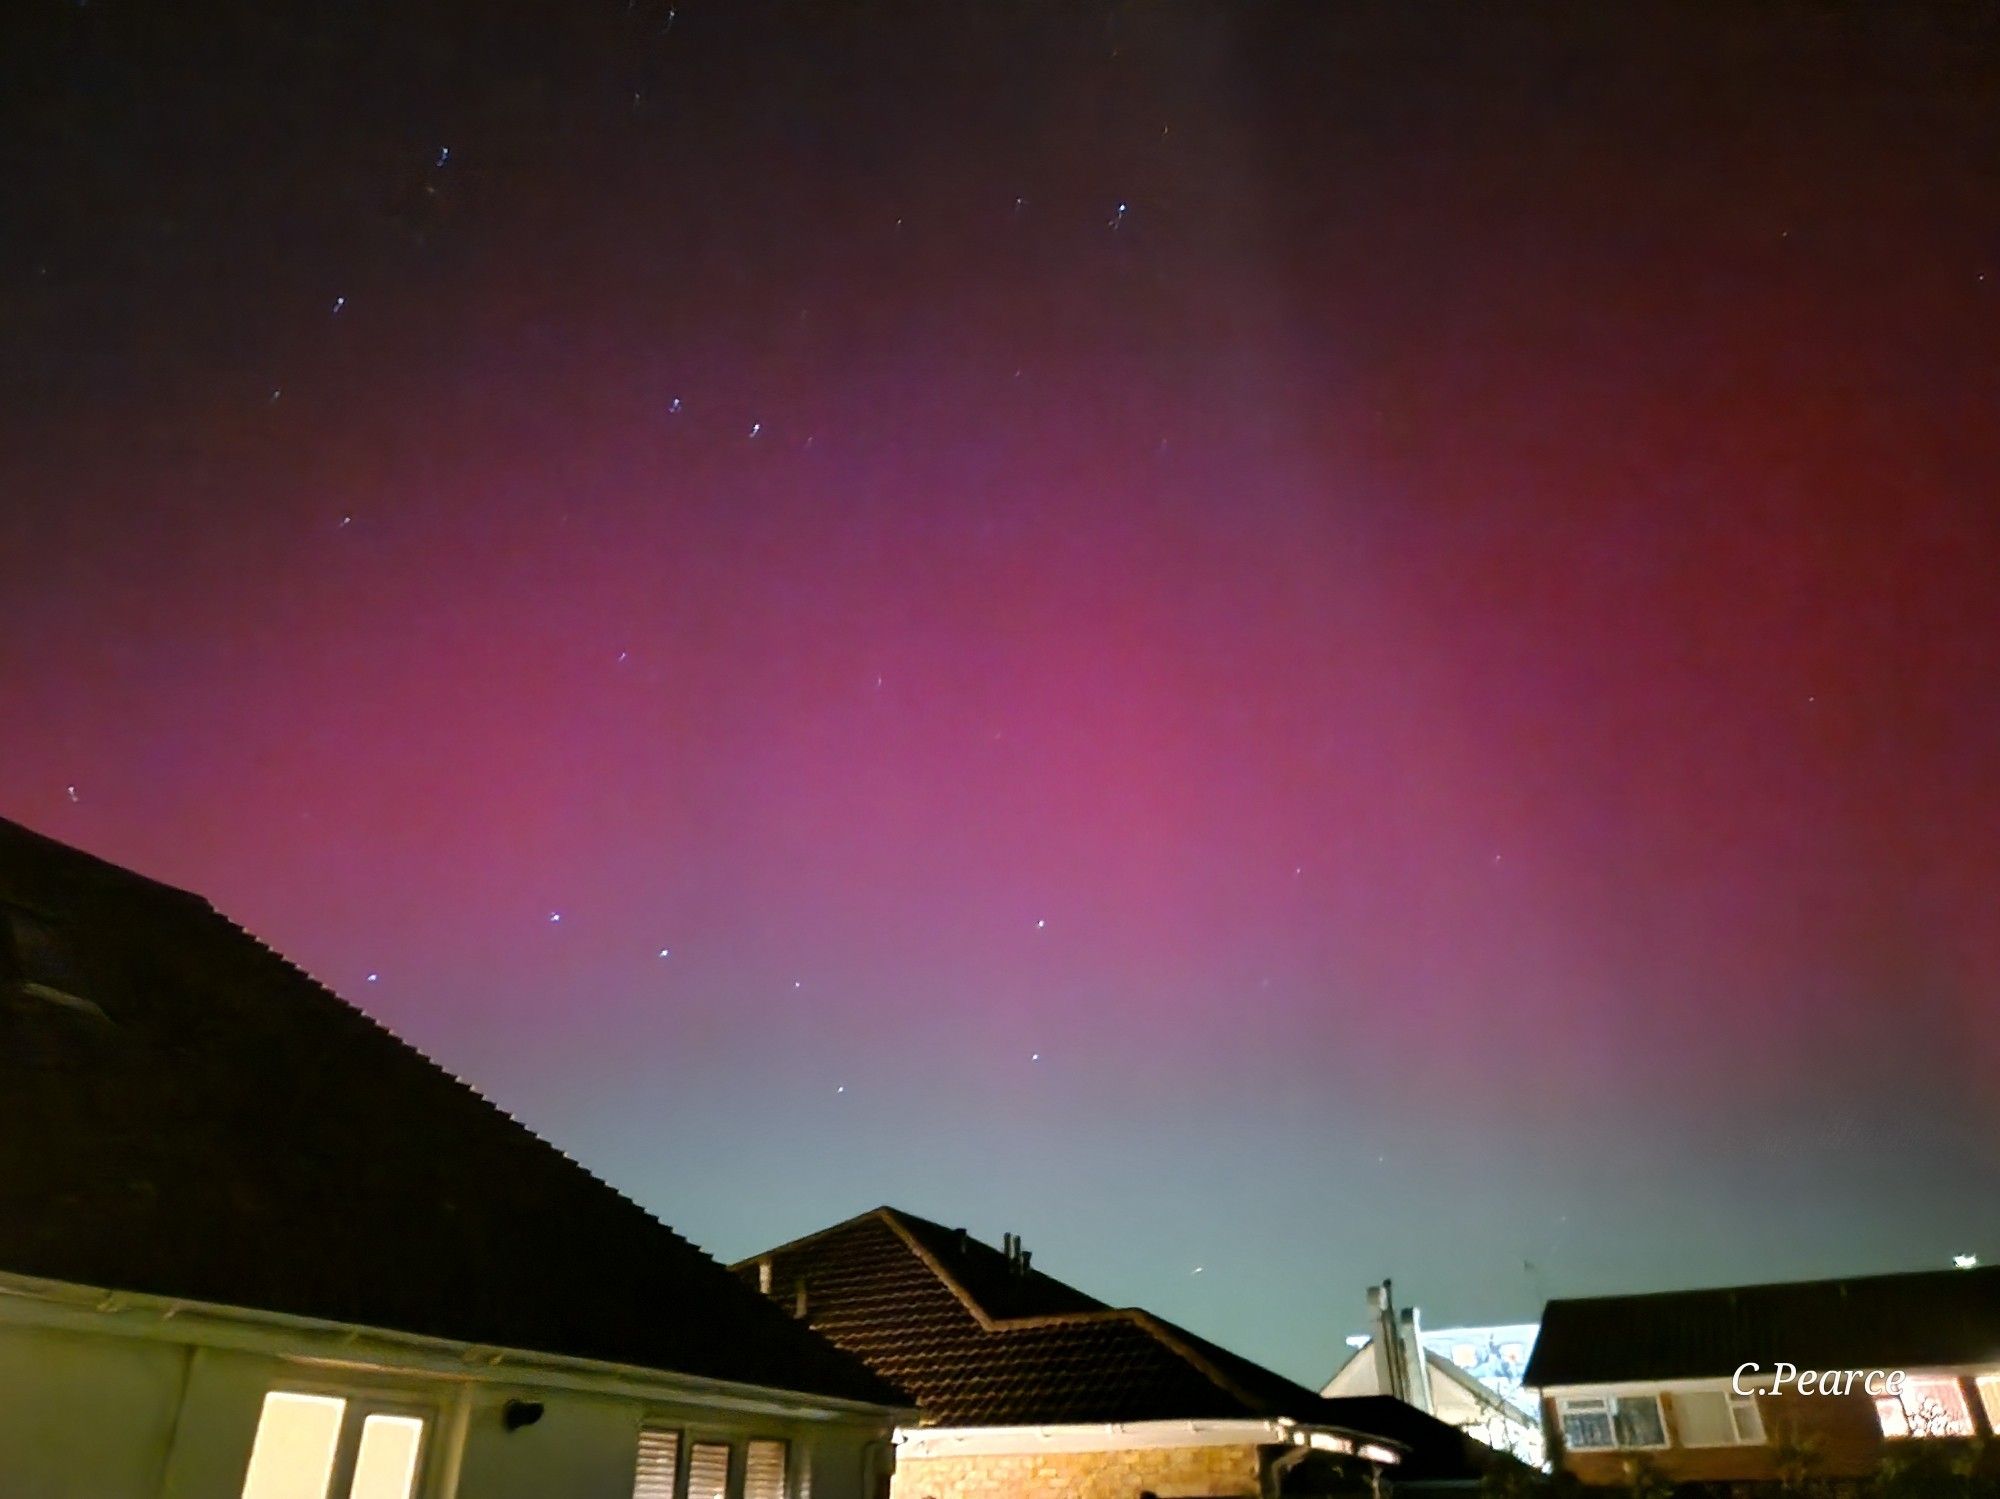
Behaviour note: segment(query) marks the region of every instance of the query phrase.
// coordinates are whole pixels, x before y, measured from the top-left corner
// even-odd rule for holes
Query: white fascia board
[[[870,1421],[880,1424],[914,1414],[907,1408],[877,1406],[804,1392],[792,1392],[591,1359],[482,1345],[291,1315],[81,1285],[0,1271],[0,1325],[11,1323],[260,1353],[305,1365],[615,1394],[642,1400],[686,1402],[720,1410],[810,1421]]]

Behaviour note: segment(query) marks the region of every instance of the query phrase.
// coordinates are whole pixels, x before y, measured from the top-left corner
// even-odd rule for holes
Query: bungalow
[[[722,1266],[226,919],[201,900],[0,821],[0,1493],[18,1499],[517,1499],[871,1499],[887,1483],[893,1428],[911,1404],[899,1390],[747,1289]]]
[[[1638,1458],[1674,1482],[1863,1477],[1912,1438],[1978,1438],[2000,1432],[2000,1268],[1924,1272],[1717,1289],[1551,1301],[1524,1378],[1545,1404],[1545,1425],[1564,1469],[1587,1484],[1617,1484]]]
[[[885,1206],[739,1263],[738,1275],[917,1398],[923,1421],[898,1431],[893,1499],[960,1499],[1001,1493],[1017,1499],[1130,1499],[1192,1495],[1260,1499],[1286,1495],[1407,1492],[1438,1482],[1474,1488],[1481,1472],[1504,1458],[1401,1401],[1383,1398],[1332,1401],[1145,1311],[1113,1308],[1032,1267],[1030,1254],[1010,1234],[1001,1250],[915,1215]]]

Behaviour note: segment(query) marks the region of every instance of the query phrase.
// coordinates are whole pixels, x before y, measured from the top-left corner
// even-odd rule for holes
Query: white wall
[[[375,1352],[334,1342],[349,1364],[367,1355],[371,1369],[337,1367],[327,1362],[327,1339],[302,1340],[296,1353],[193,1342],[177,1334],[185,1323],[157,1318],[141,1324],[70,1308],[50,1313],[0,1295],[0,1499],[236,1499],[266,1392],[279,1386],[413,1403],[430,1410],[423,1499],[446,1499],[456,1467],[455,1499],[630,1499],[640,1424],[651,1419],[709,1439],[783,1438],[793,1443],[797,1465],[810,1469],[812,1499],[863,1499],[863,1454],[869,1442],[887,1443],[888,1429],[864,1417],[833,1420],[721,1409],[683,1392],[579,1389],[436,1357],[398,1367]],[[505,1404],[516,1397],[543,1405],[539,1421],[510,1432],[501,1420]]]
[[[159,1494],[190,1354],[188,1348],[126,1340],[84,1340],[62,1330],[0,1329],[0,1494],[10,1499],[150,1499]]]

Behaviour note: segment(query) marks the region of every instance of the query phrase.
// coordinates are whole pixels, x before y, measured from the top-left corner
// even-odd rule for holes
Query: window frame
[[[1661,1399],[1662,1390],[1625,1392],[1609,1390],[1553,1396],[1557,1409],[1557,1427],[1565,1452],[1648,1452],[1669,1450],[1673,1445]],[[1623,1441],[1619,1426],[1619,1406],[1628,1402],[1651,1401],[1662,1440],[1657,1443],[1628,1443]],[[1595,1406],[1609,1424],[1611,1440],[1608,1445],[1579,1446],[1572,1441],[1565,1423],[1572,1406]]]
[[[275,1396],[339,1402],[341,1409],[326,1490],[327,1499],[349,1499],[366,1422],[372,1416],[415,1418],[421,1425],[407,1499],[425,1499],[431,1488],[431,1469],[437,1449],[436,1435],[441,1414],[438,1404],[412,1391],[288,1380],[266,1386],[260,1399],[249,1452],[245,1453],[243,1473],[235,1490],[236,1499],[241,1499],[250,1476],[249,1467],[268,1400]]]
[[[1755,1395],[1738,1395],[1725,1380],[1709,1385],[1697,1385],[1668,1389],[1664,1392],[1672,1397],[1675,1416],[1673,1435],[1675,1448],[1693,1451],[1708,1451],[1767,1445],[1767,1437]],[[1691,1396],[1719,1396],[1732,1439],[1723,1443],[1695,1443],[1687,1440],[1685,1427],[1680,1419],[1682,1399]],[[1743,1415],[1746,1411],[1755,1428],[1755,1436],[1745,1436]]]
[[[1977,1405],[1985,1398],[1976,1390],[1974,1399],[1968,1397],[1963,1376],[1953,1373],[1906,1374],[1901,1394],[1881,1394],[1873,1399],[1873,1405],[1881,1439],[1885,1442],[1940,1440],[1967,1440],[1980,1436]],[[1906,1397],[1912,1385],[1947,1385],[1953,1389],[1967,1429],[1963,1432],[1938,1435],[1916,1430],[1911,1407]],[[1885,1405],[1898,1411],[1901,1431],[1891,1431],[1883,1419]]]

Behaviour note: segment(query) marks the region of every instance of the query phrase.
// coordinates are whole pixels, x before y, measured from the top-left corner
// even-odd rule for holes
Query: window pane
[[[680,1438],[678,1431],[647,1427],[640,1432],[634,1499],[674,1499],[679,1455]]]
[[[1600,1400],[1561,1402],[1561,1421],[1565,1445],[1574,1450],[1604,1449],[1614,1446],[1611,1419]]]
[[[264,1401],[242,1489],[242,1499],[325,1499],[332,1472],[346,1402],[336,1398],[272,1390]]]
[[[1961,1386],[1956,1378],[1913,1377],[1906,1379],[1899,1402],[1893,1397],[1877,1399],[1876,1404],[1884,1435],[1888,1437],[1969,1437],[1977,1434]]]
[[[731,1446],[725,1443],[695,1443],[691,1449],[687,1493],[687,1499],[726,1499]]]
[[[409,1499],[414,1486],[425,1422],[416,1417],[370,1413],[363,1423],[348,1499]]]
[[[1657,1398],[1650,1396],[1637,1397],[1620,1397],[1616,1402],[1616,1426],[1619,1446],[1631,1448],[1656,1447],[1665,1445],[1664,1427]]]
[[[743,1499],[786,1499],[787,1444],[780,1440],[753,1440],[747,1445]]]
[[[1680,1446],[1689,1447],[1711,1447],[1734,1445],[1736,1436],[1727,1397],[1720,1391],[1686,1391],[1673,1393],[1673,1404]]]
[[[1748,1444],[1762,1444],[1764,1437],[1761,1416],[1754,1397],[1736,1397],[1732,1395],[1730,1401],[1738,1442]]]
[[[1986,1413],[1989,1429],[2000,1433],[2000,1375],[1983,1375],[1975,1382]]]

